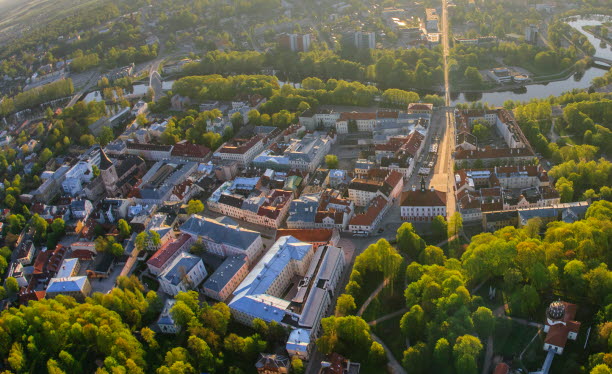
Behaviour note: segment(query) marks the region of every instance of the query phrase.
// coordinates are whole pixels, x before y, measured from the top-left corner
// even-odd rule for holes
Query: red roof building
[[[152,274],[157,275],[163,271],[168,264],[181,253],[189,249],[194,241],[193,237],[187,234],[181,234],[177,239],[168,241],[160,247],[160,249],[155,252],[147,262],[147,265]]]

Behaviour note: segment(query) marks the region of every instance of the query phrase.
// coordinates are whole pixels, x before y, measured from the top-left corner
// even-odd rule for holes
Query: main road
[[[438,148],[438,158],[434,170],[434,174],[429,184],[436,189],[447,193],[447,216],[449,217],[456,211],[456,202],[454,192],[454,181],[453,154],[455,147],[455,133],[454,112],[451,108],[449,72],[448,69],[449,47],[449,34],[447,0],[442,0],[442,20],[441,24],[443,53],[445,102],[445,130]]]

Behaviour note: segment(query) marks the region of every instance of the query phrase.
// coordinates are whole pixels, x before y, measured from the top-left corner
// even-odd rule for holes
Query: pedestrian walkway
[[[402,309],[383,316],[375,320],[369,322],[367,323],[371,326],[375,326],[377,324],[397,316],[402,315],[408,312],[409,308],[404,308]]]
[[[362,315],[367,308],[371,302],[382,290],[389,282],[389,278],[386,278],[370,295],[365,301],[359,310],[357,314],[357,316],[362,316]]]
[[[395,374],[407,374],[401,364],[395,358],[390,350],[380,338],[375,335],[376,334],[371,333],[372,339],[382,345],[385,350],[388,361],[388,366],[390,373]]]

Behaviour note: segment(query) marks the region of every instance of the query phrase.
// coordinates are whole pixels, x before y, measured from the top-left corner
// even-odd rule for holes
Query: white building
[[[194,289],[202,282],[207,275],[207,272],[201,258],[183,252],[173,260],[171,264],[159,275],[158,280],[163,291],[172,296],[176,296],[179,292],[183,292]]]
[[[92,165],[89,163],[84,161],[80,161],[72,167],[66,174],[66,178],[62,183],[62,188],[65,193],[73,196],[77,194],[83,190],[83,183],[89,183],[93,178],[93,172]]]
[[[248,166],[257,155],[262,152],[264,148],[263,137],[259,136],[256,136],[250,139],[235,139],[222,145],[214,154],[214,157],[222,160],[237,161],[239,166],[242,167]]]
[[[447,217],[446,204],[446,192],[438,191],[432,188],[428,190],[425,187],[424,179],[421,183],[421,187],[420,191],[413,190],[402,193],[401,212],[401,218],[403,221],[420,222],[427,222],[431,221],[437,216]]]

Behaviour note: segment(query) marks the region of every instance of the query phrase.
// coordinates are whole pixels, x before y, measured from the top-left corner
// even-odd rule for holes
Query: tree
[[[410,373],[417,374],[421,374],[430,373],[429,368],[431,361],[429,356],[428,347],[422,342],[418,342],[417,344],[413,345],[404,352],[402,362],[403,367],[410,371]]]
[[[190,200],[187,207],[186,211],[188,215],[197,214],[203,211],[204,207],[203,203],[199,200]]]
[[[398,247],[398,249],[408,254],[413,258],[417,258],[420,253],[425,247],[425,242],[416,232],[412,224],[405,222],[400,227],[397,232],[396,238]]]
[[[117,228],[119,232],[119,235],[123,238],[128,238],[131,232],[131,228],[129,224],[124,219],[120,219],[117,224]]]
[[[448,225],[445,218],[439,215],[435,217],[434,218],[431,225],[432,232],[436,239],[437,240],[441,241],[447,239],[448,231]]]
[[[472,130],[472,134],[477,137],[479,142],[481,142],[488,138],[490,130],[487,126],[480,123],[475,123]]]
[[[177,324],[182,327],[186,327],[189,322],[195,317],[194,311],[183,301],[177,301],[170,311],[170,313],[173,319]]]
[[[494,330],[495,322],[495,318],[493,314],[489,308],[484,307],[480,307],[472,313],[472,319],[474,323],[475,328],[479,336],[484,338],[490,336]]]
[[[4,202],[6,206],[10,209],[13,208],[17,201],[13,195],[6,195]]]
[[[467,67],[464,73],[464,79],[471,85],[475,87],[479,87],[483,84],[483,79],[480,73],[476,67],[470,66],[468,67]]]
[[[424,334],[425,318],[425,313],[420,305],[414,305],[408,312],[404,314],[400,321],[400,328],[405,336],[407,336],[413,343],[417,341],[422,340]]]
[[[387,363],[387,358],[384,347],[380,343],[373,341],[371,345],[370,350],[368,357],[368,362],[379,367]]]
[[[569,202],[573,202],[574,190],[574,183],[566,178],[562,177],[556,181],[555,187],[558,191],[560,195],[561,201],[562,203]]]
[[[106,126],[103,126],[98,137],[98,143],[103,147],[104,147],[109,143],[114,140],[114,135],[113,131],[110,127]]]
[[[543,223],[542,219],[539,217],[536,217],[529,219],[526,224],[523,228],[529,237],[535,238],[539,236]]]
[[[15,295],[19,290],[20,289],[19,285],[17,281],[14,277],[8,277],[5,281],[5,288],[7,292],[11,295]]]
[[[612,372],[612,371],[608,365],[604,364],[600,364],[596,366],[591,370],[590,374],[611,374]]]
[[[293,356],[291,360],[292,372],[295,374],[304,374],[304,365],[302,360],[297,356]]]
[[[7,297],[7,293],[4,287],[2,286],[0,286],[0,300],[2,300],[6,298]]]
[[[83,134],[79,139],[79,143],[84,146],[89,147],[90,147],[95,144],[95,139],[93,135],[87,134]]]
[[[115,257],[119,257],[123,255],[124,254],[124,250],[123,246],[119,243],[112,243],[110,247],[110,253]]]
[[[335,312],[335,316],[345,316],[350,314],[356,310],[356,304],[353,296],[349,294],[343,294],[338,297]]]
[[[202,339],[194,335],[190,335],[188,339],[187,345],[189,349],[193,354],[195,361],[200,372],[209,372],[214,370],[215,360],[212,352],[208,344]]]
[[[450,345],[447,339],[441,337],[436,343],[433,353],[432,358],[433,364],[433,368],[435,373],[446,374],[452,372],[452,368],[450,367],[450,363],[452,359],[452,353]]]
[[[428,265],[433,265],[435,264],[440,265],[444,265],[446,258],[442,249],[438,247],[434,246],[426,246],[423,250],[419,255],[418,259],[421,264]]]
[[[328,169],[336,169],[338,166],[338,157],[335,155],[326,155],[325,158],[325,162],[327,166]]]
[[[248,112],[247,116],[249,124],[254,125],[259,125],[260,123],[260,114],[258,110],[257,109],[253,109]]]

